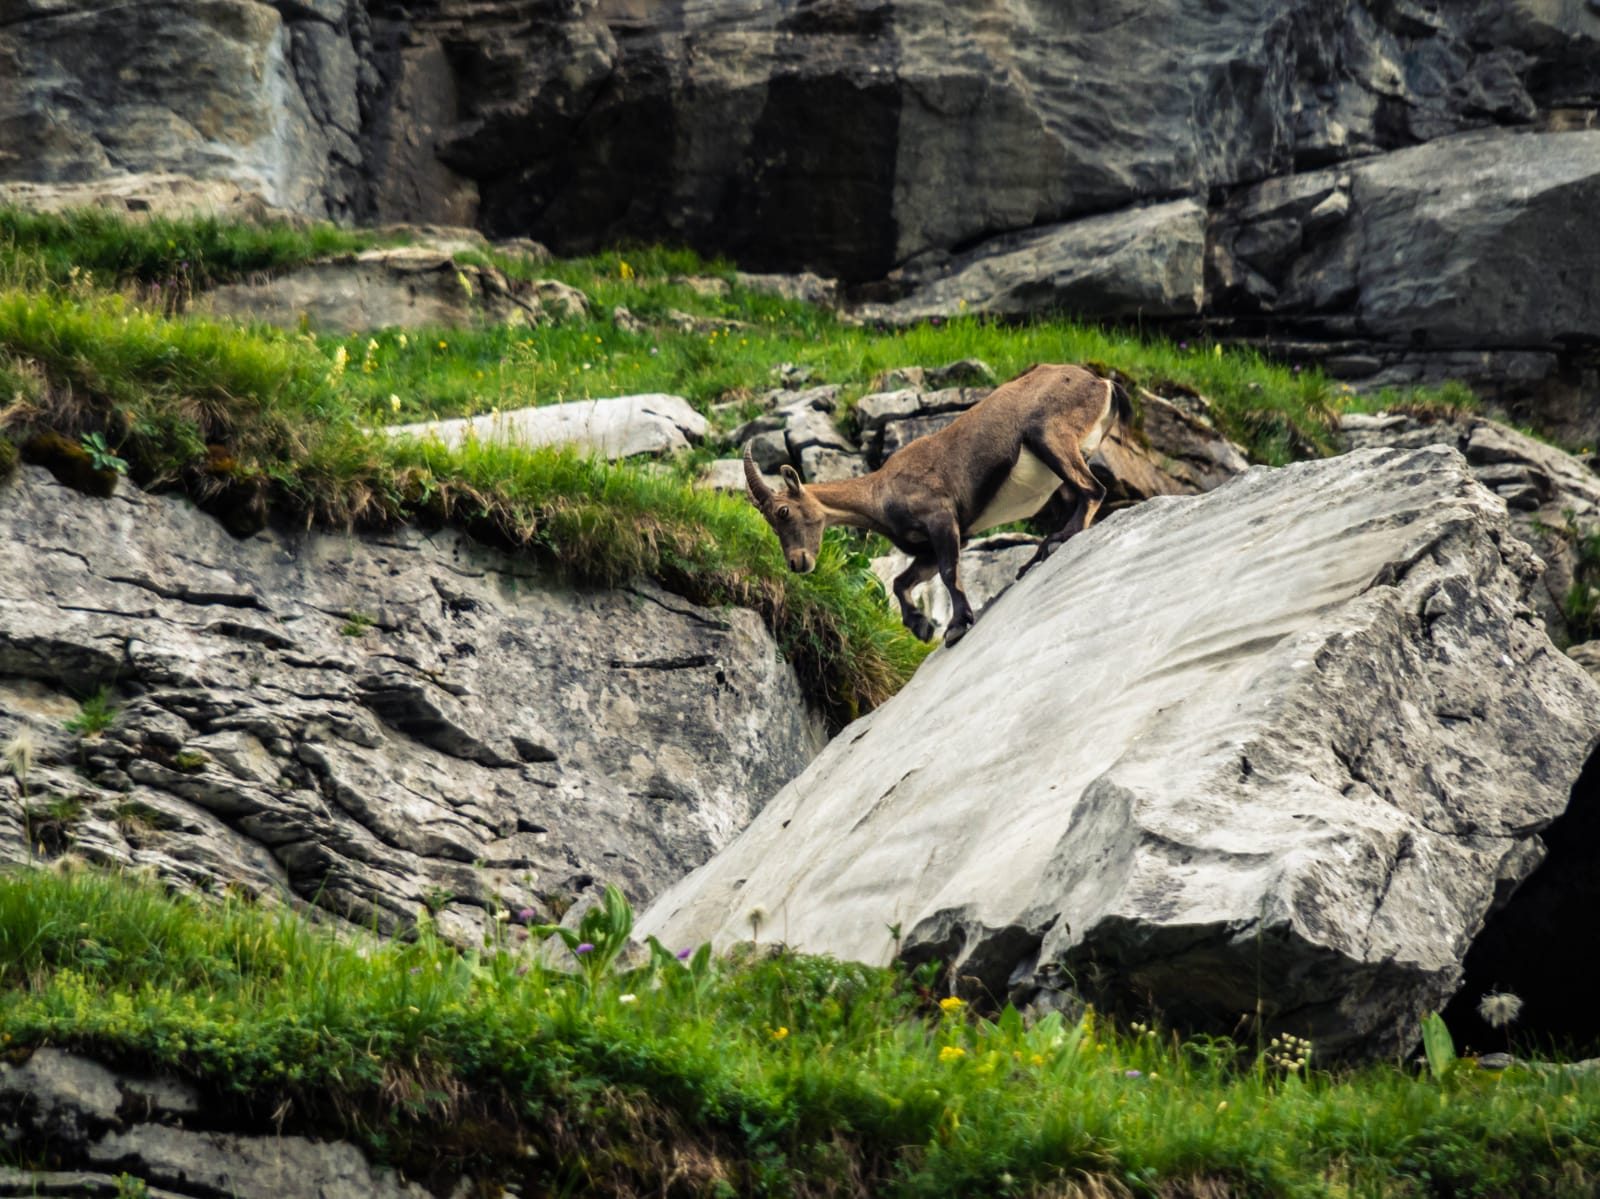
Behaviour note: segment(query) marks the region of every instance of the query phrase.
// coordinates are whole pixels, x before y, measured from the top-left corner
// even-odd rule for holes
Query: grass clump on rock
[[[8,466],[5,445],[102,495],[114,490],[123,468],[140,486],[181,488],[243,534],[274,518],[341,530],[447,519],[511,548],[530,550],[581,583],[608,585],[645,574],[699,603],[744,605],[762,613],[814,699],[838,723],[879,703],[902,684],[926,651],[899,626],[850,533],[832,532],[816,574],[789,574],[766,527],[746,504],[692,488],[692,466],[732,447],[710,445],[668,468],[592,462],[559,450],[461,449],[387,440],[376,427],[602,396],[664,391],[689,397],[725,435],[773,385],[779,368],[841,386],[841,421],[880,371],[982,357],[1002,380],[1039,361],[1092,361],[1154,387],[1187,387],[1210,396],[1219,424],[1263,462],[1331,451],[1335,411],[1364,403],[1316,374],[1269,363],[1253,353],[1164,341],[1057,319],[1012,326],[971,317],[889,330],[852,324],[827,308],[765,293],[731,268],[682,251],[638,249],[554,262],[502,251],[462,252],[461,260],[492,263],[513,279],[549,278],[586,292],[589,314],[548,316],[535,326],[363,331],[349,336],[245,326],[188,315],[188,298],[207,285],[282,270],[398,237],[315,225],[227,223],[209,219],[130,220],[94,210],[47,216],[0,208],[0,475]],[[1415,392],[1411,405],[1452,407],[1461,395]]]
[[[211,906],[96,874],[32,872],[0,879],[0,1033],[12,1053],[49,1044],[133,1068],[171,1071],[204,1087],[217,1119],[279,1111],[287,1128],[348,1135],[376,1156],[440,1184],[462,1172],[536,1193],[634,1194],[672,1187],[703,1194],[1377,1196],[1591,1194],[1600,1170],[1600,1077],[1575,1070],[1481,1072],[1464,1061],[1435,1074],[1397,1065],[1329,1072],[1277,1042],[1259,1050],[1057,1014],[1030,1021],[1009,1009],[981,1016],[957,998],[937,999],[932,969],[909,975],[752,946],[726,960],[659,946],[643,965],[570,974],[539,965],[513,914],[498,941],[463,956],[432,937],[425,919],[414,940],[345,942],[291,914],[232,899]]]

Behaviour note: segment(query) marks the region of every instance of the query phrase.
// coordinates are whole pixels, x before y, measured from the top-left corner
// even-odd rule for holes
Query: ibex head
[[[747,446],[743,458],[748,491],[753,502],[777,535],[790,569],[798,573],[808,573],[816,565],[826,521],[823,505],[809,494],[792,466],[785,465],[780,469],[785,488],[780,491],[769,486],[755,464],[751,451]]]

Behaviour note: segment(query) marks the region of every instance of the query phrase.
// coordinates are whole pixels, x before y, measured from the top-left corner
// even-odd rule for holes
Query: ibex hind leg
[[[1077,446],[1067,439],[1048,431],[1043,435],[1028,440],[1028,447],[1064,481],[1057,495],[1072,505],[1071,514],[1061,528],[1041,542],[1035,555],[1017,573],[1019,579],[1064,541],[1090,526],[1107,494],[1106,488],[1092,473]]]

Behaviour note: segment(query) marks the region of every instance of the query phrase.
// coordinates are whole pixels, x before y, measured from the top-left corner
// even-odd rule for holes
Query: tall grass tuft
[[[1340,1070],[1279,1063],[1229,1042],[1052,1014],[1029,1020],[1011,1008],[980,1015],[956,998],[934,999],[932,969],[912,975],[751,945],[724,959],[657,944],[642,964],[568,974],[546,968],[511,923],[479,950],[462,955],[436,940],[424,915],[412,940],[339,939],[290,913],[235,897],[213,904],[166,895],[152,886],[81,872],[0,875],[0,1039],[12,1053],[47,1043],[190,1078],[212,1095],[213,1111],[288,1112],[288,1129],[343,1130],[376,1155],[443,1184],[460,1171],[531,1193],[638,1194],[672,1188],[741,1194],[1270,1196],[1589,1195],[1600,1176],[1600,1076],[1576,1069],[1477,1071],[1463,1060],[1445,1088],[1406,1064]],[[682,1172],[690,1159],[718,1163],[687,1183]]]

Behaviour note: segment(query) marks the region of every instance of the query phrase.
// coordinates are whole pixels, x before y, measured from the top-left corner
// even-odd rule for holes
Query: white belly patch
[[[1062,484],[1062,480],[1036,456],[1024,449],[1002,485],[967,532],[974,533],[1002,524],[1024,519],[1037,513],[1049,498]]]

